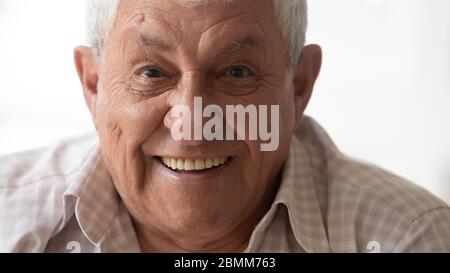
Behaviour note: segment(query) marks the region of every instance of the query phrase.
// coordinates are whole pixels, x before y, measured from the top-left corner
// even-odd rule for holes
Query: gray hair
[[[307,25],[307,7],[306,0],[272,0],[274,5],[276,18],[277,17],[286,42],[289,55],[290,63],[295,64],[297,63],[304,45]],[[87,11],[87,39],[89,44],[93,49],[97,56],[100,56],[104,46],[104,42],[110,28],[111,28],[117,14],[117,11],[120,0],[88,0]],[[212,0],[176,0],[183,4],[195,4],[208,2]],[[231,1],[229,0],[220,0],[223,1]]]

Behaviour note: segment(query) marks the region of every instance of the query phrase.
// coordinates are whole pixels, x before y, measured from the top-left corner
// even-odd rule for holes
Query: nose
[[[183,128],[183,130],[189,130],[190,139],[184,139],[179,140],[182,145],[197,146],[203,144],[204,140],[202,136],[203,130],[203,119],[202,117],[203,105],[199,104],[199,98],[205,94],[206,90],[206,82],[204,72],[197,70],[183,73],[177,89],[169,95],[168,102],[171,109],[166,115],[164,121],[165,127],[172,131],[173,126],[178,126],[187,120],[190,124],[189,128]],[[184,109],[183,114],[180,114],[180,109]]]

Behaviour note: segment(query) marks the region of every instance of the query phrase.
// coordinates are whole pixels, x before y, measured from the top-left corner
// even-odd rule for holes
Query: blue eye
[[[232,67],[228,69],[225,73],[226,76],[234,78],[242,78],[247,77],[251,75],[251,71],[247,68],[242,66],[235,66],[237,67]]]
[[[161,70],[154,68],[146,68],[140,72],[139,75],[140,76],[144,78],[160,78],[164,76],[164,74]]]

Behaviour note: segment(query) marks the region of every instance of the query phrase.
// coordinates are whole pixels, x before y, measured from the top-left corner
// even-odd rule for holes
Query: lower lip
[[[163,175],[175,181],[192,182],[198,182],[209,181],[219,176],[223,175],[226,170],[230,165],[234,158],[229,158],[225,163],[217,167],[215,167],[198,171],[185,171],[173,170],[166,166],[161,162],[159,158],[155,157],[153,159],[157,172],[158,171]]]

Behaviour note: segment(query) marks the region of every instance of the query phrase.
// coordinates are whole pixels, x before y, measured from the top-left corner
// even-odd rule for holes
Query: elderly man
[[[76,47],[74,57],[77,70],[97,133],[65,141],[49,148],[3,157],[0,164],[0,251],[11,252],[379,252],[450,252],[450,208],[443,202],[417,186],[374,166],[357,162],[339,152],[322,128],[310,118],[303,116],[321,67],[321,48],[316,45],[304,45],[306,25],[306,3],[302,0],[137,0],[133,1],[93,0],[89,3],[88,32],[91,47]],[[251,134],[250,118],[233,127],[234,117],[222,119],[229,106],[246,106],[244,116],[258,113],[257,134]],[[214,116],[214,130],[209,130],[215,137],[204,137],[206,125]],[[193,122],[190,117],[198,112],[198,101],[201,107],[212,106]],[[231,139],[223,137],[216,131],[231,128]],[[174,133],[181,131],[187,137],[194,130],[195,137],[174,138]],[[270,127],[272,147],[264,147]],[[237,131],[243,125],[250,125],[242,132]],[[189,111],[178,111],[180,105]]]

